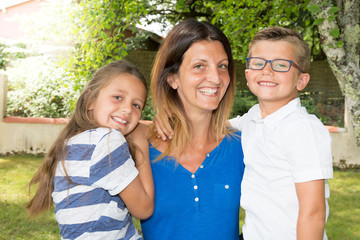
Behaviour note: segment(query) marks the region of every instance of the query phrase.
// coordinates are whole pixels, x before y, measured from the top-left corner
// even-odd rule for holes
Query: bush
[[[5,44],[1,43],[0,44],[0,70],[3,69],[5,70],[6,68],[6,66],[9,61],[9,53],[6,51],[5,50],[7,46]]]
[[[61,117],[68,117],[70,116],[75,102],[79,95],[79,91],[73,85],[75,82],[56,62],[48,58],[43,56],[39,57],[31,57],[24,59],[18,59],[13,64],[14,67],[8,71],[9,79],[9,86],[7,108],[7,115],[29,117],[50,117],[54,118]]]
[[[238,89],[236,93],[236,99],[235,99],[231,114],[230,113],[230,118],[233,118],[239,115],[241,115],[240,116],[244,114],[254,105],[258,103],[257,97],[254,95],[248,90],[244,90]]]

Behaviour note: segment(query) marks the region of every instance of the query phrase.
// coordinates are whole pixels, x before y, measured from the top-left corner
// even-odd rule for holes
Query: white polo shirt
[[[258,240],[262,239],[271,240],[296,240],[296,229],[299,206],[295,187],[295,183],[321,179],[328,179],[333,177],[331,146],[331,138],[329,132],[320,121],[313,115],[308,114],[305,108],[301,106],[300,99],[296,98],[277,111],[262,120],[258,104],[254,106],[242,117],[235,118],[230,120],[231,125],[235,128],[242,130],[242,143],[244,155],[245,171],[241,187],[242,191],[241,205],[245,210],[246,214],[243,232],[245,240]],[[325,192],[327,215],[328,211],[327,199],[331,195],[327,181],[325,180]],[[323,239],[327,239],[325,232]]]

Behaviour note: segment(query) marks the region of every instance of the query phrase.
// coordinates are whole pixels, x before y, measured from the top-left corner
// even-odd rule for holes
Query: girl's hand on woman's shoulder
[[[149,138],[149,126],[148,126],[151,122],[149,121],[141,120],[135,128],[128,136],[128,138],[136,143],[137,143],[141,141],[147,141]]]

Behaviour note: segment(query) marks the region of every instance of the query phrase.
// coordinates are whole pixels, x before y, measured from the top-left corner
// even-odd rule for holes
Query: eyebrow
[[[190,62],[199,61],[204,62],[208,62],[208,60],[200,58],[197,58],[193,60]],[[229,59],[227,58],[225,58],[221,60],[218,62],[229,61]]]

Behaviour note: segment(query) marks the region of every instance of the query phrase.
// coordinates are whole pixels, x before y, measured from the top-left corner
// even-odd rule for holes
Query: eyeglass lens
[[[273,70],[276,71],[284,72],[289,71],[289,70],[291,66],[291,62],[287,60],[276,60],[276,59],[269,62],[270,63]],[[248,61],[248,67],[251,69],[259,70],[264,68],[267,61],[265,59],[257,58],[250,58]]]

